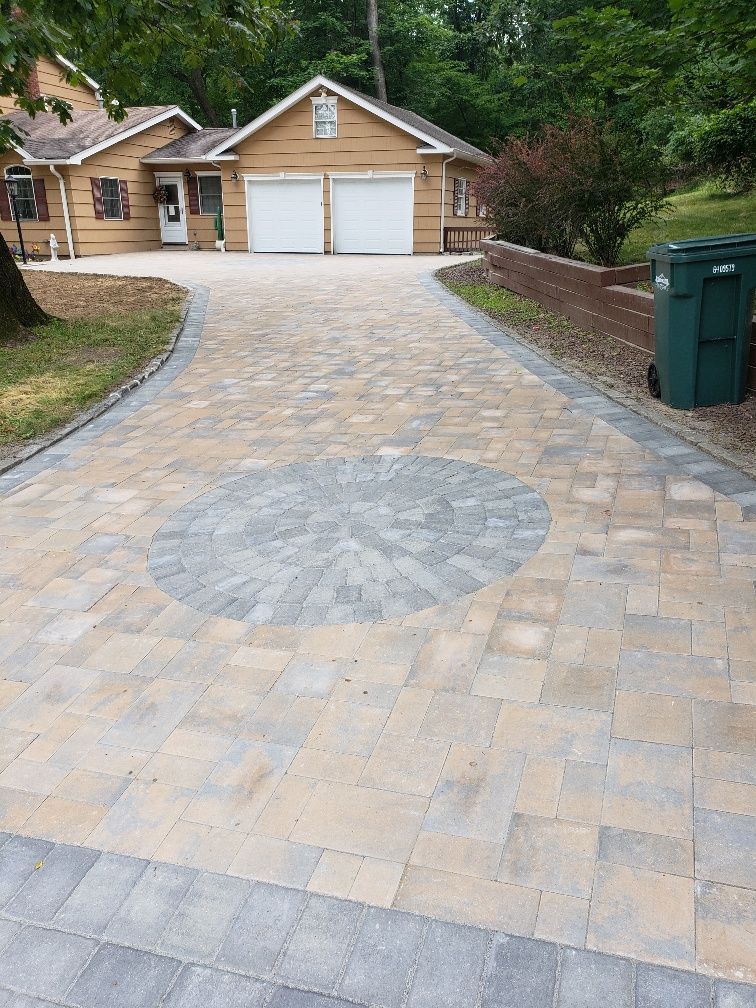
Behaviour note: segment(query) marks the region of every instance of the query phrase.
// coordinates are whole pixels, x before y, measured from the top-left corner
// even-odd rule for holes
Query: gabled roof
[[[176,139],[148,154],[141,159],[143,163],[160,163],[176,161],[204,161],[209,151],[233,137],[239,132],[238,128],[205,128]],[[234,151],[227,149],[222,156],[225,160],[230,156],[237,157]]]
[[[231,144],[236,145],[267,124],[317,89],[324,88],[349,100],[414,137],[423,144],[428,153],[454,153],[472,161],[483,161],[488,157],[483,151],[438,127],[410,111],[378,100],[322,76],[318,75],[293,92],[286,98],[240,129],[230,138],[225,139],[208,152],[208,158],[222,154]]]
[[[100,85],[80,69],[80,68],[60,54],[56,54],[55,59],[58,64],[65,69],[79,74],[87,85],[95,92],[99,94]]]
[[[110,118],[105,110],[71,110],[71,122],[62,124],[56,115],[42,113],[32,118],[24,112],[15,112],[2,116],[2,120],[10,122],[20,141],[13,146],[26,161],[80,164],[84,159],[174,116],[180,119],[193,129],[201,130],[201,126],[175,105],[126,108],[126,118],[118,123]]]

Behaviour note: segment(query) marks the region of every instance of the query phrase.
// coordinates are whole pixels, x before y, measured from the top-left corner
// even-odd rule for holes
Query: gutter
[[[59,172],[54,164],[49,165],[52,174],[58,179],[60,192],[69,254],[69,258],[72,262],[76,257],[74,247],[69,211],[68,202],[64,178]]]
[[[451,156],[442,160],[441,194],[440,207],[440,253],[444,254],[444,239],[445,217],[445,201],[446,179],[446,166],[458,157],[454,152]]]

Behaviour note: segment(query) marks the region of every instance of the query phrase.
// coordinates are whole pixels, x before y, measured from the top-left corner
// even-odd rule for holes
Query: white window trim
[[[325,224],[324,173],[300,173],[280,172],[273,174],[257,174],[251,173],[242,175],[245,185],[245,214],[247,227],[248,253],[253,255],[252,244],[251,222],[249,215],[248,186],[249,182],[266,182],[286,180],[319,180],[321,187],[321,202],[323,246],[320,254],[325,254]]]
[[[311,97],[312,107],[312,131],[314,139],[323,140],[332,140],[338,138],[338,97],[334,95],[328,95],[326,96],[318,95]],[[320,104],[324,104],[333,105],[335,112],[335,131],[332,135],[324,136],[318,136],[316,129],[315,107]]]
[[[34,218],[24,218],[21,220],[30,223],[39,222],[39,213],[33,183],[33,178],[31,170],[25,165],[17,164],[7,166],[4,175],[4,180],[13,179],[22,179],[27,180],[32,183],[31,188],[31,196],[34,206]],[[8,195],[12,221],[16,220],[13,210],[13,202]],[[21,168],[29,174],[15,175],[11,170]]]
[[[224,204],[222,184],[222,173],[218,171],[196,171],[195,174],[198,179],[201,177],[218,177],[221,181],[221,190],[220,194],[221,202],[221,211],[223,214]],[[200,210],[200,216],[215,217],[215,212],[205,212],[202,208],[202,192],[198,180],[198,198]]]
[[[123,221],[123,206],[120,183],[121,181],[120,177],[106,176],[100,176],[101,196],[103,203],[103,220],[112,221],[119,220]],[[102,191],[102,182],[105,180],[116,181],[118,184],[118,193],[119,215],[118,217],[108,216],[105,215],[105,197]]]
[[[461,190],[462,207],[461,212],[458,211],[457,196],[455,192],[455,186],[453,185],[452,193],[453,203],[453,216],[458,217],[466,217],[465,208],[467,201],[469,180],[462,177],[456,177],[455,182],[463,183]]]

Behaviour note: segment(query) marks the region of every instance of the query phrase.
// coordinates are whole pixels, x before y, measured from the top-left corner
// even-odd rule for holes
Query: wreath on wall
[[[165,186],[157,186],[153,192],[152,196],[156,204],[165,205],[168,200],[168,193]]]

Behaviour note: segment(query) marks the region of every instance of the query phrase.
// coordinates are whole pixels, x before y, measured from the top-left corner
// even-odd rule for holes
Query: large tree
[[[40,55],[53,59],[58,52],[91,69],[108,66],[102,89],[106,109],[115,120],[124,116],[124,98],[138,89],[142,76],[149,72],[165,51],[180,54],[179,68],[200,92],[202,66],[207,51],[223,52],[215,78],[222,84],[236,79],[232,67],[258,63],[271,40],[285,35],[292,21],[278,0],[133,0],[115,3],[106,0],[0,0],[0,97],[14,96],[19,107],[33,116],[46,111],[56,115],[64,122],[70,120],[70,106],[64,100],[33,96],[28,83]],[[35,326],[46,318],[27,290],[23,278],[3,241],[0,250],[0,336],[22,326]],[[17,138],[9,121],[0,119],[0,150],[7,149]],[[65,74],[72,83],[80,82],[81,75],[73,70]]]

